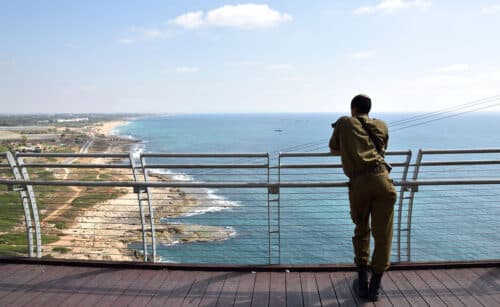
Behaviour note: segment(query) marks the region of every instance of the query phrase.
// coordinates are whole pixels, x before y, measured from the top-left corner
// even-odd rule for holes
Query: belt
[[[349,178],[352,179],[356,178],[360,176],[371,174],[377,174],[382,173],[388,171],[388,170],[385,164],[378,164],[373,166],[367,167],[361,170],[356,172],[352,172],[349,174]]]

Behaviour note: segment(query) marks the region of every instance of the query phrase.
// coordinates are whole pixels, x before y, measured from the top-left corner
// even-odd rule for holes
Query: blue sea
[[[353,258],[351,240],[353,226],[350,218],[346,188],[295,188],[281,189],[280,194],[268,194],[266,189],[235,188],[229,189],[185,189],[201,204],[179,217],[163,217],[162,223],[216,226],[227,230],[231,235],[223,240],[203,242],[183,242],[182,237],[174,244],[158,241],[157,248],[162,261],[183,263],[300,264],[351,263]],[[137,150],[143,152],[188,153],[270,153],[270,166],[277,166],[279,152],[328,152],[327,144],[332,132],[331,123],[344,114],[225,114],[195,115],[172,115],[137,119],[118,129],[116,133],[143,140]],[[499,221],[500,211],[500,193],[495,185],[421,187],[416,193],[409,220],[409,190],[402,194],[401,203],[396,203],[392,261],[478,260],[498,258],[500,251]],[[420,114],[373,114],[372,117],[383,119],[390,128],[389,151],[412,151],[412,164],[419,149],[453,149],[500,148],[500,113],[473,113],[433,121],[436,117],[428,117],[418,121],[410,120]],[[268,180],[267,169],[170,169],[166,167],[156,171],[170,174],[176,181],[217,182],[264,182]],[[475,165],[454,166],[422,167],[419,179],[434,179],[499,178],[500,164]],[[279,180],[288,182],[299,181],[347,181],[340,169],[327,168],[319,169],[282,169]],[[158,159],[149,159],[147,163],[171,163],[194,164],[200,163],[257,164],[266,163],[266,159]],[[463,160],[500,160],[500,154],[424,156],[424,161]],[[281,163],[340,163],[337,157],[283,159]],[[396,167],[391,174],[394,180],[400,180],[404,169]],[[271,181],[278,180],[277,169],[272,168],[269,175]],[[403,161],[405,157],[388,157],[391,162]],[[414,170],[410,166],[409,179]]]

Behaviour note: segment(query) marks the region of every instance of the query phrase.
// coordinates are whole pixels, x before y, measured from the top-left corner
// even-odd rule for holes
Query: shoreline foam
[[[116,188],[116,191],[122,191],[118,198],[104,201],[86,210],[76,218],[72,226],[60,231],[61,238],[56,242],[47,245],[50,254],[58,258],[100,260],[129,261],[136,261],[141,260],[142,249],[130,248],[140,243],[142,248],[142,231],[140,225],[140,217],[136,209],[123,211],[123,207],[137,208],[137,194],[127,190]],[[168,223],[162,222],[162,218],[189,216],[227,209],[229,206],[200,207],[200,203],[221,202],[223,198],[214,194],[212,190],[205,189],[206,196],[201,199],[181,189],[165,188],[161,189],[150,189],[153,202],[154,221],[156,230],[157,244],[169,245],[226,240],[237,235],[233,227]],[[105,139],[110,138],[126,140],[130,140],[117,133],[118,128],[131,122],[128,121],[112,121],[105,123],[101,126],[94,127],[93,133],[104,135]],[[134,151],[134,155],[145,150],[145,140],[133,140],[136,142],[122,143],[118,146],[109,145],[108,152]],[[169,174],[151,174],[157,181],[177,181],[181,178],[174,178]],[[65,245],[72,251],[67,253],[58,253],[52,248]],[[107,229],[106,225],[112,225],[117,223],[117,218],[121,221],[119,229]],[[81,242],[77,245],[71,244],[75,242]],[[117,213],[110,216],[109,212]],[[88,225],[93,225],[90,230]],[[151,239],[149,234],[148,243]],[[191,180],[193,178],[182,178]],[[165,197],[168,193],[170,197]],[[145,213],[149,211],[145,208]]]

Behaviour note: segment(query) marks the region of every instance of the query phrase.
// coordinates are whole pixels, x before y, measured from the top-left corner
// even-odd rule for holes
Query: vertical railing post
[[[28,247],[28,257],[33,257],[33,241],[32,222],[30,210],[28,201],[28,197],[26,193],[26,188],[24,187],[19,188],[20,199],[23,207],[25,219]],[[22,180],[22,177],[20,173],[18,168],[17,163],[11,152],[6,152],[6,156],[13,175],[15,180]]]
[[[410,194],[407,217],[407,261],[411,261],[411,239],[412,219],[412,214],[415,194],[418,190],[419,186],[412,186]],[[423,151],[420,149],[417,156],[413,174],[412,179],[413,181],[417,181],[419,173],[423,156]]]
[[[398,224],[397,237],[397,261],[400,262],[401,260],[401,237],[402,233],[401,229],[402,225],[402,216],[404,200],[404,195],[407,190],[408,192],[408,187],[406,186],[401,186],[400,189],[399,199],[398,206],[398,219],[397,226]],[[402,181],[406,181],[407,179],[408,172],[410,163],[411,162],[412,154],[411,150],[407,153],[407,157],[404,163],[404,167],[402,177]]]
[[[31,209],[35,226],[36,242],[36,252],[37,258],[42,258],[42,244],[41,229],[39,215],[34,191],[32,185],[26,185],[26,189],[28,194],[29,201],[31,205]],[[24,164],[23,158],[17,155],[16,156],[17,163],[21,171],[22,176],[25,181],[29,181],[30,180],[28,172]]]
[[[271,237],[272,233],[271,232],[271,200],[270,198],[271,192],[269,187],[267,190],[267,212],[268,232],[268,264],[272,264],[272,256]],[[268,155],[267,175],[267,181],[269,184],[270,180],[270,172],[269,157]]]
[[[278,205],[278,225],[279,229],[278,238],[278,249],[279,253],[278,254],[279,264],[281,264],[281,211],[281,188],[278,194],[278,196],[277,207]],[[280,151],[278,158],[278,179],[277,177],[278,186],[281,182],[281,153]]]
[[[148,262],[148,254],[146,237],[145,220],[144,212],[143,208],[142,199],[142,189],[140,188],[135,188],[135,193],[137,194],[141,224],[142,234],[143,248],[144,262]],[[129,155],[130,166],[131,165],[134,182],[138,182],[137,174],[133,156],[131,152]]]
[[[146,192],[148,200],[148,206],[150,218],[151,237],[152,243],[152,252],[153,262],[157,262],[157,254],[156,241],[155,230],[154,209],[152,203],[152,199],[150,194],[150,190],[148,186],[146,186]],[[144,180],[146,183],[149,182],[148,172],[146,168],[146,163],[141,153],[140,158],[141,168],[142,168]]]

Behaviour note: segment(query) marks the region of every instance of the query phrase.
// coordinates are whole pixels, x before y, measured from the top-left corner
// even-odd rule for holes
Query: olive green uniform
[[[334,132],[329,143],[330,148],[340,152],[344,173],[350,178],[349,187],[350,211],[352,220],[355,225],[353,244],[355,256],[354,260],[357,266],[369,265],[370,232],[373,233],[375,244],[371,264],[372,270],[377,273],[383,273],[390,265],[391,244],[392,240],[394,204],[397,196],[393,184],[385,167],[384,158],[378,153],[374,144],[357,118],[344,116],[337,121]],[[388,127],[382,120],[370,119],[367,115],[363,115],[366,125],[383,146],[384,151],[387,147],[388,137]],[[370,227],[370,216],[371,218],[371,230]]]

